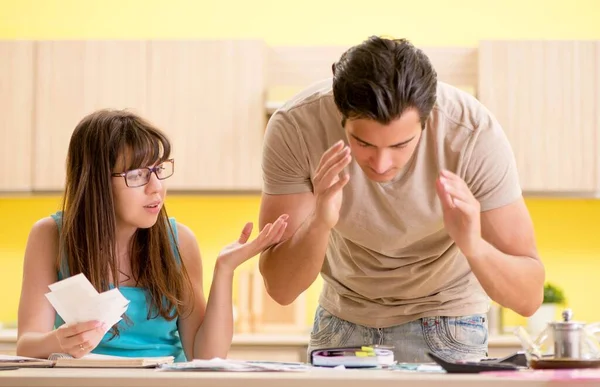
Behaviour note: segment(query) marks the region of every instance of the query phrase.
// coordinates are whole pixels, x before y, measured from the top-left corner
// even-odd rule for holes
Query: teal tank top
[[[99,344],[91,353],[127,357],[146,357],[173,356],[176,363],[187,361],[181,342],[177,325],[178,317],[169,321],[160,316],[151,319],[147,318],[149,305],[146,298],[147,290],[143,288],[133,287],[119,287],[120,292],[130,301],[126,313],[129,323],[122,320],[118,323],[119,335],[114,337],[110,331],[105,335]],[[64,264],[59,271],[58,276],[59,280],[70,276],[68,267]],[[60,211],[50,216],[57,222],[60,235],[62,221],[62,212]],[[56,313],[55,328],[65,324],[61,317]],[[175,220],[170,218],[170,222],[177,240],[177,230]],[[176,259],[181,260],[175,248],[174,249]],[[171,237],[171,244],[177,243]]]

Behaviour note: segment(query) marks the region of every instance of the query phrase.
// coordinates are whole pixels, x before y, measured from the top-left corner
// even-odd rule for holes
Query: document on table
[[[6,355],[0,354],[0,369],[8,369],[19,368],[32,367],[36,368],[41,367],[52,367],[54,364],[54,362],[47,360],[20,356],[16,356]]]
[[[64,279],[48,286],[51,291],[45,295],[61,318],[69,325],[93,320],[103,322],[107,326],[107,330],[120,321],[128,306],[129,302],[122,294],[117,287],[99,294],[83,273]]]
[[[208,360],[203,360],[197,359],[187,362],[182,362],[170,364],[164,364],[160,366],[160,371],[212,372],[218,371],[233,372],[279,372],[292,371],[296,372],[309,370],[313,367],[308,364],[293,362],[247,361],[216,358]]]

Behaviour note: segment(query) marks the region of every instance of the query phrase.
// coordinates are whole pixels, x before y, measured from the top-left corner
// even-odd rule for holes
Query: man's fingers
[[[349,157],[350,153],[349,147],[345,147],[327,158],[322,160],[317,168],[315,175],[315,179],[319,178],[329,170],[337,163],[344,158]]]
[[[469,202],[474,198],[464,183],[457,181],[453,180],[453,181],[447,179],[441,176],[440,181],[444,189],[452,198],[456,198],[464,202]]]
[[[349,175],[346,173],[344,173],[335,184],[334,184],[325,191],[325,195],[330,196],[332,196],[338,192],[348,183],[349,179]]]
[[[452,172],[446,169],[442,169],[440,172],[440,175],[450,180],[462,180],[459,176]]]
[[[436,190],[441,203],[444,210],[449,210],[454,208],[454,204],[450,195],[446,190],[443,184],[441,182],[439,177],[436,181]]]
[[[465,215],[470,216],[472,215],[474,211],[474,207],[473,205],[461,200],[457,198],[454,198],[453,201],[454,206]]]
[[[320,159],[319,166],[323,166],[329,158],[330,158],[344,148],[344,144],[343,140],[340,140],[337,142],[324,152]],[[320,168],[317,168],[317,172],[318,170]]]
[[[322,174],[319,178],[315,178],[316,187],[316,192],[318,192],[326,190],[334,184],[339,177],[345,167],[349,164],[351,160],[351,156],[349,154],[344,157],[340,159],[335,163],[327,170],[323,170]]]

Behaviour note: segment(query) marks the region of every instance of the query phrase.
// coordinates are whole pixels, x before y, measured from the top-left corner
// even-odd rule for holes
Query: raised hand
[[[94,321],[89,321],[71,325],[63,325],[54,331],[62,351],[76,358],[79,358],[91,352],[100,342],[109,328],[105,326],[100,322]]]
[[[218,262],[221,267],[225,267],[232,271],[244,262],[260,253],[264,250],[273,245],[279,243],[285,231],[287,224],[288,214],[283,214],[275,222],[266,224],[257,237],[249,243],[247,243],[252,231],[253,225],[251,222],[247,223],[243,229],[238,241],[226,246],[220,253],[218,257]]]
[[[461,251],[468,257],[475,255],[479,249],[482,243],[480,213],[480,204],[475,198],[465,182],[458,176],[451,172],[444,170],[441,173],[436,182],[436,190],[441,202],[444,216],[444,223],[447,231]]]
[[[343,141],[339,141],[327,150],[322,156],[316,171],[313,183],[314,189],[314,194],[316,198],[315,215],[318,219],[324,222],[329,228],[333,228],[337,224],[343,197],[343,188],[349,180],[349,176],[346,172],[340,177],[343,170],[351,161],[350,150],[346,145],[345,147]]]

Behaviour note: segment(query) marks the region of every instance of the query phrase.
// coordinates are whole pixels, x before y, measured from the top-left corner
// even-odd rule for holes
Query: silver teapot
[[[545,358],[577,360],[590,359],[600,359],[600,343],[596,337],[596,333],[600,332],[600,323],[588,324],[572,320],[573,314],[571,309],[567,309],[562,312],[562,321],[549,322],[544,330],[534,339],[521,327],[514,332],[519,338],[527,355],[539,358],[545,357]]]

